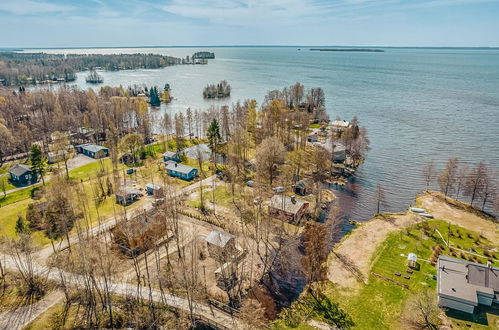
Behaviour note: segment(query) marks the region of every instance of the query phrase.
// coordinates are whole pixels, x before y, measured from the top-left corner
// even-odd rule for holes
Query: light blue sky
[[[0,47],[56,47],[103,46],[182,45],[356,45],[399,46],[499,46],[499,0],[0,0]]]

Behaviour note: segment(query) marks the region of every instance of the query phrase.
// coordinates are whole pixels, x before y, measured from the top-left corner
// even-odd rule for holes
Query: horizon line
[[[357,45],[286,45],[259,44],[261,45],[253,44],[241,44],[239,45],[149,45],[127,46],[74,46],[34,47],[0,47],[0,50],[22,50],[45,49],[109,49],[132,48],[243,48],[245,47],[250,48],[283,47],[299,47],[303,48],[310,47],[321,47],[340,48],[344,47],[357,48],[388,48],[411,49],[490,49],[499,49],[499,46],[399,46],[365,45],[361,46]]]

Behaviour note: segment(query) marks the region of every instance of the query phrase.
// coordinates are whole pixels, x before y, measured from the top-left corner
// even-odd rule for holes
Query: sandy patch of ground
[[[371,268],[372,258],[377,248],[387,237],[394,230],[401,229],[416,223],[423,219],[416,215],[408,213],[401,215],[392,215],[373,219],[357,228],[345,239],[336,246],[330,255],[328,261],[328,279],[342,289],[351,289],[358,288],[362,282],[366,282]]]
[[[430,191],[419,196],[418,201],[422,207],[426,209],[436,218],[448,221],[453,224],[461,226],[465,228],[476,232],[482,235],[492,242],[499,242],[499,223],[491,220],[486,220],[476,212],[469,212],[468,205],[451,199],[450,200],[452,204],[445,202],[441,193]]]
[[[359,289],[360,284],[367,281],[372,264],[373,256],[380,245],[392,231],[399,230],[423,220],[423,218],[410,212],[398,215],[390,215],[375,218],[353,230],[350,235],[338,244],[331,253],[328,260],[328,279],[342,289]],[[418,197],[418,206],[425,208],[436,218],[444,220],[481,234],[492,242],[499,241],[498,223],[480,216],[479,212],[471,211],[467,205],[458,201],[455,205],[445,202],[438,192],[426,192]]]

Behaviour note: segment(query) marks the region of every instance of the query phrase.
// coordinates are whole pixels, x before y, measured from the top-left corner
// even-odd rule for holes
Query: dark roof
[[[108,150],[108,148],[101,146],[88,143],[90,144],[86,144],[78,145],[81,149],[83,149],[96,153],[99,151],[104,150]]]
[[[211,232],[208,235],[205,240],[209,243],[223,248],[231,239],[235,238],[235,236],[225,232],[217,231],[219,230],[215,230]]]
[[[174,163],[175,164],[168,164],[166,167],[167,170],[175,171],[181,173],[188,174],[193,170],[196,168],[187,165]]]
[[[18,177],[19,177],[31,171],[31,167],[27,165],[21,164],[17,164],[8,170],[9,174],[10,173]]]

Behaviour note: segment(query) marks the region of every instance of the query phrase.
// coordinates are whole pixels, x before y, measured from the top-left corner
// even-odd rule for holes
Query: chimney
[[[296,198],[293,194],[293,196],[291,196],[291,202],[294,204],[296,204]]]

